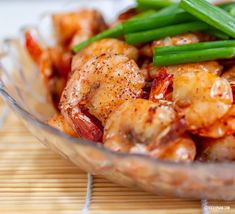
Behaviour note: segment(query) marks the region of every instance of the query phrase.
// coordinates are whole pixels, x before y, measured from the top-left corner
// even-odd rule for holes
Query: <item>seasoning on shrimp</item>
[[[228,112],[232,105],[233,101],[232,89],[228,81],[213,74],[208,72],[188,72],[177,76],[173,80],[173,100],[179,110],[180,114],[184,115],[187,121],[189,126],[189,130],[197,130],[211,125],[224,116]]]
[[[43,43],[32,34],[26,32],[25,39],[25,44],[31,57],[39,69],[44,79],[48,94],[54,99],[59,112],[48,121],[50,125],[74,137],[83,138],[96,142],[113,151],[146,155],[156,159],[178,162],[191,162],[195,160],[208,161],[235,161],[234,143],[235,127],[235,66],[234,61],[235,41],[228,37],[235,34],[235,30],[228,26],[221,27],[219,32],[204,18],[200,21],[196,21],[190,11],[184,12],[178,16],[174,6],[162,10],[167,14],[160,15],[159,28],[153,29],[156,23],[150,16],[159,16],[158,11],[145,11],[141,14],[136,8],[126,11],[110,24],[106,24],[100,12],[92,9],[83,9],[79,11],[55,14],[51,17],[57,42],[55,47],[45,48]],[[140,32],[140,23],[147,23]],[[233,21],[221,14],[225,20]],[[197,8],[190,8],[198,13]],[[173,32],[174,27],[179,34]],[[127,27],[130,19],[132,24]],[[135,46],[129,45],[136,42]]]
[[[221,76],[220,75],[222,74],[223,68],[217,61],[209,61],[207,62],[195,63],[178,65],[166,66],[164,68],[168,74],[174,75],[175,76],[183,74],[181,73],[192,72],[196,72],[200,71],[209,72],[215,75]],[[152,63],[147,63],[147,62],[143,65],[142,70],[146,73],[147,73],[149,78],[153,80],[156,76],[162,69],[162,67],[158,67],[153,65]]]
[[[118,54],[123,55],[127,57],[136,61],[137,61],[138,57],[138,49],[133,46],[131,46],[122,41],[115,39],[102,39],[102,40],[95,42],[89,46],[85,48],[74,56],[72,63],[72,73],[81,68],[83,64],[93,57],[99,56],[103,54]]]
[[[116,54],[112,55],[104,54],[100,56],[92,58],[79,69],[75,71],[68,82],[61,98],[60,108],[62,113],[71,125],[82,136],[81,130],[76,129],[75,126],[78,127],[75,123],[81,123],[81,125],[86,122],[79,119],[79,117],[71,119],[74,116],[70,113],[75,108],[83,108],[100,121],[104,125],[109,115],[113,111],[126,100],[131,99],[136,99],[142,95],[142,89],[145,83],[143,76],[135,62],[125,56]]]

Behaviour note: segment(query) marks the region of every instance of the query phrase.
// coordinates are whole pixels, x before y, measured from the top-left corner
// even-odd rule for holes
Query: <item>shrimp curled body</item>
[[[173,81],[173,100],[176,104],[179,109],[180,113],[185,116],[191,131],[200,129],[211,125],[224,116],[228,111],[231,107],[233,102],[232,90],[227,80],[219,77],[209,72],[204,72],[187,72],[175,77]]]
[[[128,100],[116,110],[111,115],[107,121],[104,132],[104,136],[103,138],[105,146],[115,151],[148,154],[156,158],[178,161],[192,161],[195,156],[195,146],[193,141],[189,138],[183,140],[179,138],[173,139],[171,143],[168,141],[165,145],[160,143],[162,138],[170,133],[170,130],[177,118],[176,112],[174,110],[171,106],[162,106],[154,102],[142,99]],[[184,155],[177,155],[177,152],[181,152],[179,150],[183,151]]]
[[[142,89],[145,83],[144,78],[138,67],[134,61],[122,55],[112,55],[105,54],[91,59],[79,70],[74,73],[69,80],[61,98],[60,106],[62,113],[70,122],[73,128],[78,123],[82,123],[79,118],[75,119],[71,122],[72,112],[73,112],[78,108],[86,111],[91,115],[98,119],[104,125],[110,113],[123,103],[126,100],[138,98],[142,95]],[[76,110],[76,115],[80,113]]]
[[[85,64],[90,58],[95,57],[99,56],[103,54],[116,54],[123,55],[127,57],[136,61],[138,58],[138,49],[133,46],[131,46],[120,40],[107,38],[108,39],[103,39],[99,41],[95,42],[82,50],[74,56],[72,63],[72,73],[81,68],[83,64]]]

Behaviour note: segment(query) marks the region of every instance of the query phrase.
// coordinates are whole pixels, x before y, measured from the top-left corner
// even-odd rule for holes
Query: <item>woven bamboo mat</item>
[[[58,214],[62,213],[67,214],[73,213],[90,214],[152,214],[159,213],[170,214],[174,213],[178,214],[217,213],[235,213],[235,203],[221,202],[212,202],[192,200],[186,200],[162,197],[153,195],[142,191],[119,186],[110,182],[103,178],[97,176],[88,178],[87,174],[76,167],[71,163],[61,158],[38,142],[27,130],[20,121],[13,113],[2,108],[0,114],[7,116],[5,122],[1,117],[0,123],[4,122],[1,127],[0,132],[0,213],[3,214],[15,213],[34,214],[54,213]],[[202,207],[203,203],[206,206]]]

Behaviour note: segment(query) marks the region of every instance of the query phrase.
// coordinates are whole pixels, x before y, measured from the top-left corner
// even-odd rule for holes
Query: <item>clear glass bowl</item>
[[[22,43],[22,38],[19,34],[18,38],[8,39],[3,42],[0,50],[0,93],[8,104],[19,116],[30,130],[40,141],[63,157],[70,160],[79,167],[89,173],[102,175],[110,180],[123,185],[139,187],[143,189],[157,194],[181,197],[194,198],[221,199],[228,200],[235,199],[235,167],[234,163],[192,163],[188,164],[182,163],[174,163],[165,161],[155,160],[150,157],[142,155],[126,154],[113,152],[106,149],[101,145],[91,142],[85,140],[72,138],[57,130],[49,126],[45,122],[53,113],[53,108],[47,101],[43,84],[37,68],[30,58]],[[112,19],[119,12],[133,1],[97,0],[95,1],[82,1],[68,5],[67,9],[79,7],[94,7],[99,9],[104,13],[106,18]],[[45,45],[52,45],[54,40],[51,27],[50,18],[50,13],[42,16],[41,20],[37,27],[24,27],[21,31],[21,36],[25,29],[33,30],[41,39]]]

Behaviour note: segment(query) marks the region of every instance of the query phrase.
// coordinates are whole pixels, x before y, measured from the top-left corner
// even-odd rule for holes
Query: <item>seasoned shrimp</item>
[[[188,64],[180,65],[164,67],[157,67],[151,66],[149,67],[149,71],[151,72],[150,76],[154,74],[155,75],[155,79],[153,80],[150,95],[150,100],[154,101],[155,102],[163,99],[166,100],[172,100],[172,94],[171,92],[173,91],[172,86],[173,82],[173,78],[184,73],[191,72],[210,72],[216,75],[221,73],[222,71],[222,67],[215,61],[212,61],[208,62],[200,63]]]
[[[46,50],[42,53],[42,54],[39,61],[39,70],[47,88],[48,93],[48,97],[51,98],[51,99],[55,106],[58,106],[61,95],[64,88],[66,84],[69,72],[70,72],[71,58],[71,54],[69,53],[64,52],[59,48],[50,48]]]
[[[234,66],[227,71],[223,73],[222,77],[226,79],[227,79],[230,84],[232,88],[233,94],[234,104],[235,102],[235,66]]]
[[[212,138],[220,138],[234,134],[235,134],[235,105],[233,105],[227,113],[227,114],[208,127],[203,128],[198,130],[197,132],[200,136]]]
[[[57,129],[71,136],[75,137],[79,137],[78,135],[70,126],[66,121],[62,115],[60,114],[53,116],[48,122],[48,124]]]
[[[152,57],[154,48],[168,46],[173,46],[184,45],[189,44],[196,43],[200,42],[213,40],[214,39],[210,36],[205,34],[199,33],[185,33],[187,34],[183,34],[172,37],[167,37],[163,39],[155,41],[146,45],[142,48],[141,47],[140,54],[143,56]]]
[[[189,71],[192,72],[201,72],[201,71],[205,72],[209,72],[215,75],[216,75],[220,76],[222,72],[223,68],[217,61],[208,61],[206,62],[195,63],[189,64],[178,65],[172,66],[168,66],[166,67],[167,71],[167,73],[172,74],[175,76]]]
[[[120,40],[116,39],[112,39],[108,38],[110,39],[103,39],[99,41],[95,42],[84,49],[74,56],[72,63],[72,73],[81,68],[81,66],[91,58],[97,56],[99,56],[103,54],[118,54],[127,56],[130,59],[132,59],[136,61],[138,57],[138,49],[133,46],[131,46]]]
[[[106,29],[106,25],[102,16],[101,13],[96,10],[90,9],[84,9],[77,12],[70,12],[58,14],[54,14],[52,17],[53,24],[55,31],[56,36],[59,43],[61,45],[65,47],[70,47],[85,40],[98,33]]]
[[[214,61],[207,61],[209,62],[204,62],[188,64],[177,65],[171,66],[167,66],[163,68],[165,68],[167,73],[170,74],[175,75],[173,76],[179,75],[186,72],[197,72],[199,71],[210,72],[213,74],[220,76],[222,72],[223,68],[218,62]],[[162,67],[155,66],[151,63],[148,63],[146,60],[146,63],[144,63],[141,69],[145,75],[148,75],[148,78],[151,79],[155,79],[156,75],[161,71]]]
[[[55,108],[57,108],[63,90],[67,81],[68,76],[71,69],[72,53],[65,51],[60,47],[48,48],[44,48],[39,42],[32,34],[32,32],[25,32],[25,45],[27,49],[29,54],[34,61],[37,65],[44,82],[47,89],[47,95],[50,101],[54,104]]]
[[[219,77],[208,72],[204,72],[189,72],[176,76],[173,80],[173,100],[178,108],[180,113],[185,116],[190,130],[196,130],[201,128],[208,127],[224,116],[228,112],[231,107],[233,102],[233,98],[232,91],[230,85],[226,79]]]
[[[87,121],[81,120],[80,111],[74,109],[84,109],[100,121],[104,125],[110,113],[114,110],[126,100],[138,98],[142,95],[142,89],[145,83],[144,78],[138,67],[134,61],[122,55],[114,55],[104,54],[100,56],[92,58],[78,70],[75,71],[68,82],[61,98],[60,106],[62,113],[74,129],[82,136],[94,140],[98,140],[91,136],[84,135],[80,128]],[[89,130],[86,130],[89,134]]]
[[[234,161],[235,159],[235,136],[232,135],[227,137],[214,140],[215,139],[206,139],[202,141],[202,146],[198,159],[204,161]]]
[[[195,156],[195,146],[193,142],[187,143],[183,140],[179,140],[179,138],[184,131],[184,126],[182,121],[178,123],[176,113],[171,106],[160,105],[148,100],[140,99],[127,101],[112,113],[108,119],[104,129],[104,138],[103,136],[104,145],[112,150],[116,151],[148,154],[156,158],[180,161],[192,161]],[[177,155],[178,153],[184,154],[183,156]]]
[[[173,77],[175,76],[171,74],[168,74],[166,69],[163,67],[162,67],[157,74],[156,77],[152,83],[152,85],[149,98],[151,100],[154,102],[165,100],[165,101],[169,99],[169,95],[172,91]]]

